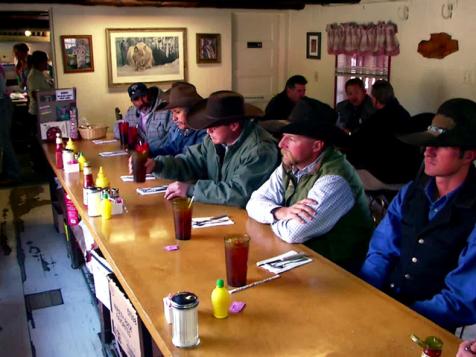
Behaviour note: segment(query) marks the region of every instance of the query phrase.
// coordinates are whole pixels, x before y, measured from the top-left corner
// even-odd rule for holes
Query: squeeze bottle
[[[223,279],[217,279],[216,286],[212,292],[211,297],[214,317],[219,319],[228,317],[228,310],[231,303],[231,299],[230,294],[226,288],[224,288],[224,283]]]

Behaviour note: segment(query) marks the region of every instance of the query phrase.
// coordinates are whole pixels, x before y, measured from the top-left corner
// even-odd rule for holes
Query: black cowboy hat
[[[167,110],[179,107],[191,108],[192,107],[203,99],[197,92],[195,86],[189,83],[185,82],[176,82],[170,89],[161,95],[160,94],[160,99],[164,101],[164,105],[161,102],[160,109],[165,109]]]
[[[455,98],[444,102],[439,108],[430,125],[426,131],[398,136],[400,140],[411,145],[440,147],[441,146],[476,148],[476,102],[468,99],[460,98]]]
[[[212,93],[209,98],[201,101],[194,106],[189,113],[187,119],[189,126],[195,129],[203,129],[215,126],[223,125],[229,123],[240,120],[260,116],[263,114],[262,110],[250,104],[244,102],[243,96],[236,92],[223,90]]]
[[[322,140],[327,143],[339,146],[346,146],[349,138],[344,131],[336,126],[337,114],[330,106],[312,98],[305,97],[298,102],[291,113],[289,119],[289,124],[281,129],[281,133],[300,135],[318,140]]]

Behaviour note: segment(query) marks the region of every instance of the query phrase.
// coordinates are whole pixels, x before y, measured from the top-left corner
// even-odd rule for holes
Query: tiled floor
[[[22,187],[6,190],[0,190],[0,209],[4,209],[6,217],[0,219],[6,229],[6,243],[1,246],[12,248],[10,254],[0,253],[0,337],[1,355],[10,356],[59,356],[80,356],[91,357],[103,355],[98,333],[100,329],[98,315],[94,302],[81,271],[72,269],[65,245],[65,237],[54,230],[48,190],[46,186]],[[63,304],[33,310],[27,317],[24,295],[33,294],[56,289],[60,290]],[[14,217],[18,222],[16,231],[13,225]],[[19,237],[15,240],[15,233],[19,233]],[[12,211],[9,200],[14,204]],[[24,275],[22,280],[22,266],[24,270]]]

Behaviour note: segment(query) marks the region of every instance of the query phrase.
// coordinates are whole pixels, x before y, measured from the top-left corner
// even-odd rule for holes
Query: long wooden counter
[[[72,199],[133,304],[163,354],[167,356],[349,356],[419,356],[422,350],[409,339],[412,332],[422,337],[436,335],[444,341],[444,356],[454,356],[459,342],[457,338],[430,321],[389,297],[302,245],[290,245],[277,239],[268,227],[248,218],[246,211],[232,207],[200,204],[194,206],[194,217],[227,214],[235,221],[235,225],[193,229],[191,241],[179,241],[180,250],[166,253],[164,246],[176,244],[170,203],[165,200],[162,195],[140,196],[135,191],[138,186],[156,186],[164,181],[151,181],[141,184],[121,182],[120,175],[127,175],[127,157],[102,158],[97,155],[99,151],[118,150],[119,144],[96,145],[83,141],[77,143],[93,167],[95,177],[101,164],[113,187],[119,188],[128,212],[104,222],[99,218],[89,218],[82,202],[82,173],[65,174],[62,170],[53,170]],[[232,295],[233,299],[246,302],[247,306],[243,312],[223,320],[212,317],[210,295],[217,278],[226,278],[223,237],[227,234],[246,232],[251,236],[248,278],[249,283],[271,275],[256,266],[256,262],[296,248],[313,256],[314,262],[285,273],[279,279]],[[166,323],[163,313],[162,296],[184,290],[193,292],[199,296],[199,331],[201,342],[197,348],[179,349],[172,344],[171,326]],[[54,169],[54,145],[45,145],[44,149],[50,163]]]

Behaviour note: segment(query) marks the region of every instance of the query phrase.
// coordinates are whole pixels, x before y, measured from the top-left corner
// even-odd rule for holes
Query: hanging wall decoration
[[[430,35],[430,40],[425,40],[421,41],[418,45],[418,52],[424,57],[429,58],[442,59],[451,54],[458,51],[459,47],[458,44],[458,40],[452,39],[450,35],[446,33],[434,33]]]
[[[118,86],[137,82],[150,83],[182,81],[186,80],[186,28],[147,28],[145,29],[106,29],[108,64],[109,86]]]

